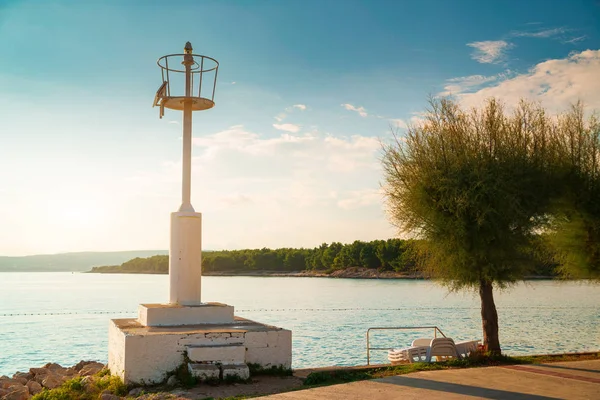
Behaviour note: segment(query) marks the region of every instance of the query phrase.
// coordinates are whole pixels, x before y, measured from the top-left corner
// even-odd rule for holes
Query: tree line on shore
[[[358,241],[348,244],[334,242],[330,244],[324,243],[314,248],[245,249],[239,250],[207,251],[203,253],[202,262],[202,268],[204,272],[237,273],[241,274],[259,271],[284,272],[298,272],[307,271],[330,272],[351,267],[357,267],[395,272],[408,275],[415,273],[415,263],[411,248],[411,240],[394,239],[368,241]],[[94,267],[91,272],[105,273],[110,272],[137,273],[168,273],[168,255],[158,255],[145,258],[135,258],[120,265]],[[535,270],[535,275],[548,276],[554,275],[553,265],[540,262]]]

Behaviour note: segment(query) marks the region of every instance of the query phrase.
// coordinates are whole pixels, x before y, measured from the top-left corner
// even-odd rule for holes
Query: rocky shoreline
[[[240,273],[222,272],[212,272],[202,273],[206,276],[250,276],[267,277],[271,276],[280,277],[307,277],[330,278],[368,279],[424,279],[423,275],[399,273],[391,271],[379,271],[375,269],[362,268],[358,267],[351,267],[343,269],[337,270],[330,273],[319,271],[281,272],[271,271],[260,271]]]
[[[0,376],[0,400],[27,400],[46,389],[54,389],[60,386],[67,381],[76,378],[80,377],[83,386],[92,382],[97,374],[105,368],[104,364],[93,361],[81,361],[74,366],[66,368],[54,363],[49,363],[40,368],[30,368],[29,372],[17,372],[10,378],[7,376]],[[102,400],[111,400],[114,398],[106,397],[102,397]]]
[[[246,396],[268,395],[301,388],[304,379],[295,376],[265,375],[259,374],[248,381],[219,384],[211,383],[188,385],[183,385],[177,370],[173,372],[162,384],[147,386],[126,386],[117,376],[111,376],[107,366],[95,361],[81,361],[73,367],[64,367],[55,363],[49,363],[40,368],[32,368],[27,372],[17,372],[12,377],[0,376],[0,400],[113,400],[135,399],[140,400],[182,400]]]

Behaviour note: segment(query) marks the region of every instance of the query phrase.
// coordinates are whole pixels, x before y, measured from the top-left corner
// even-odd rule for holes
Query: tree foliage
[[[598,264],[598,197],[598,125],[595,118],[584,124],[583,109],[581,103],[558,119],[549,116],[541,106],[522,101],[510,114],[496,99],[489,99],[481,109],[464,110],[451,99],[431,100],[424,123],[410,127],[404,136],[395,135],[395,142],[385,147],[382,161],[385,180],[384,186],[390,217],[401,232],[413,235],[418,265],[427,275],[440,279],[454,289],[477,287],[481,296],[484,340],[492,352],[500,353],[496,311],[492,293],[493,286],[506,286],[531,274],[539,263],[536,258],[550,248],[556,260],[562,261],[561,271],[568,271],[575,277],[577,272],[597,270]]]
[[[356,241],[350,244],[345,244],[334,242],[330,244],[324,243],[313,249],[300,248],[260,249],[209,251],[203,253],[202,262],[203,272],[250,273],[256,271],[294,272],[307,271],[330,271],[351,267],[358,267],[393,271],[407,274],[413,272],[414,261],[405,252],[408,247],[407,241],[399,239],[387,239],[368,242]],[[147,258],[136,258],[128,261],[119,266],[111,266],[93,267],[92,272],[158,273],[168,273],[168,256],[159,255]]]

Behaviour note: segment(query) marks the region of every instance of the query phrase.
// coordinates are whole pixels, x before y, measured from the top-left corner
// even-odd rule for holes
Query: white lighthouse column
[[[197,305],[201,305],[201,245],[202,223],[201,213],[191,212],[183,212],[179,211],[171,214],[171,231],[169,259],[170,296],[168,301],[172,304],[177,304],[186,306]]]
[[[182,202],[179,211],[171,214],[171,224],[169,260],[170,293],[169,298],[170,303],[188,306],[201,304],[201,247],[202,219],[200,213],[196,213],[191,203],[191,179],[192,115],[191,83],[191,67],[194,63],[191,44],[187,42],[185,49],[184,61],[182,63],[185,67],[185,97],[183,111],[183,144],[182,167]]]

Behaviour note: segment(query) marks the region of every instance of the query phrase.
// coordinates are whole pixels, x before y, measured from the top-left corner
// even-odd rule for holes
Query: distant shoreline
[[[427,280],[429,279],[419,274],[408,274],[389,271],[380,271],[364,268],[353,267],[337,270],[331,273],[327,273],[322,271],[298,271],[294,272],[282,271],[272,271],[260,270],[248,272],[224,271],[215,271],[203,272],[202,276],[241,277],[299,277],[322,278],[355,279],[389,279],[412,280]],[[150,271],[114,271],[88,271],[85,273],[112,274],[140,274],[165,275],[169,273]],[[524,279],[527,280],[554,280],[557,278],[550,276],[531,276]]]

